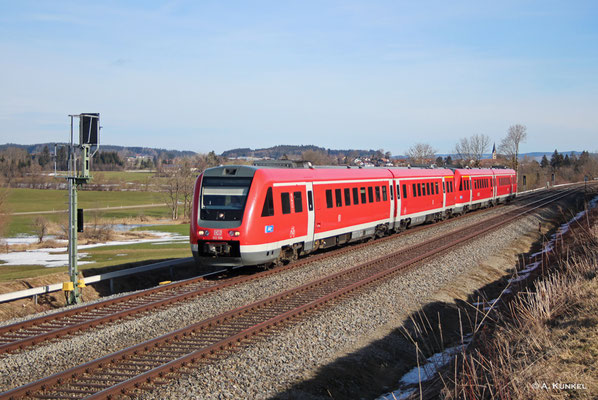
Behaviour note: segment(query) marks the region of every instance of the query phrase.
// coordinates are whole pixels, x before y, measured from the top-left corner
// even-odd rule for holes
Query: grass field
[[[187,242],[172,243],[168,242],[160,243],[136,243],[124,245],[105,246],[79,250],[79,254],[86,253],[79,260],[92,263],[79,265],[79,270],[83,271],[87,269],[96,268],[132,263],[147,260],[157,260],[173,258],[183,258],[192,256]],[[4,266],[0,264],[0,281],[9,281],[17,279],[24,279],[67,271],[67,267],[50,268],[39,265]],[[144,228],[139,228],[135,230],[148,230],[175,233],[185,236],[189,234],[189,224],[181,224],[179,225],[160,225]]]
[[[13,189],[11,188],[7,190],[8,194],[7,201],[7,211],[13,213],[20,212],[68,210],[68,190],[32,189]],[[164,194],[157,192],[127,191],[78,191],[78,204],[80,208],[95,208],[127,206],[149,204],[164,203],[165,199]]]
[[[101,178],[113,181],[130,182],[143,183],[155,177],[155,172],[148,172],[114,171],[92,171],[92,176],[95,178]]]
[[[129,208],[119,209],[113,207],[144,205],[165,203],[165,196],[159,192],[123,191],[78,191],[78,208],[83,208],[86,223],[90,222],[95,219],[120,219],[149,217],[150,218],[166,219],[170,217],[170,211],[167,206],[127,209]],[[52,213],[32,215],[10,215],[8,226],[4,233],[5,237],[12,237],[21,234],[34,234],[33,222],[36,217],[41,215],[52,223],[65,224],[67,219],[68,201],[68,192],[63,190],[14,189],[8,189],[7,205],[6,210],[12,213],[21,212],[65,210],[65,213]],[[111,210],[94,211],[89,209],[111,207]]]

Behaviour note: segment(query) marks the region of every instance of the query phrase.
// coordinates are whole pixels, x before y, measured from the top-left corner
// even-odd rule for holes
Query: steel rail
[[[158,377],[163,377],[181,367],[203,360],[220,351],[226,350],[256,335],[282,323],[348,294],[429,258],[453,249],[457,246],[507,224],[523,215],[569,194],[565,193],[534,207],[526,207],[525,211],[512,210],[507,218],[503,215],[463,228],[452,235],[454,240],[448,241],[444,238],[439,237],[398,252],[360,265],[266,299],[234,310],[104,357],[1,394],[0,398],[15,398],[21,396],[35,396],[37,391],[43,391],[37,395],[51,398],[52,393],[89,394],[89,399],[108,398],[115,394],[124,393],[131,387],[137,387]],[[159,366],[136,374],[134,368],[126,368],[120,372],[108,372],[111,364],[124,360],[144,359],[151,349],[158,349],[159,359],[168,358]],[[190,352],[181,356],[186,351],[182,343],[193,342],[195,336],[202,331],[211,329],[212,333],[225,330],[227,335]],[[241,319],[257,309],[257,316],[263,319],[254,323],[250,317],[251,327],[239,326],[239,322],[235,322],[235,318]],[[169,356],[161,348],[166,346],[175,344],[174,356]],[[103,378],[93,378],[93,372],[99,372],[99,376],[110,376],[105,381],[118,383],[99,384]],[[396,265],[396,258],[399,254],[407,259]],[[332,287],[328,292],[320,293],[326,284]],[[234,329],[221,329],[227,321]],[[54,384],[67,386],[63,389],[59,388],[51,389]],[[91,387],[85,390],[72,389],[73,384],[76,387]],[[353,282],[347,277],[353,275],[359,279]],[[82,383],[68,383],[83,377]],[[423,250],[420,255],[404,255]],[[315,298],[306,295],[310,293],[317,294]],[[276,311],[276,315],[269,315],[272,311]],[[105,390],[95,390],[105,386]],[[116,379],[118,375],[125,379]],[[377,270],[373,275],[368,273]],[[431,251],[425,247],[432,247]]]
[[[5,326],[0,327],[0,354],[25,348],[52,339],[58,338],[108,323],[112,323],[121,319],[167,306],[199,296],[259,279],[326,258],[350,252],[371,245],[371,243],[362,243],[323,253],[317,254],[282,267],[247,276],[236,277],[220,282],[210,281],[206,279],[220,275],[225,271],[218,271],[198,277],[180,281],[84,306],[70,309],[60,312]],[[421,229],[427,229],[427,225],[417,227],[401,234],[417,232]],[[376,241],[380,243],[398,236],[389,236]],[[450,222],[446,220],[432,226]],[[559,194],[551,194],[549,198]],[[535,200],[531,204],[543,200]]]

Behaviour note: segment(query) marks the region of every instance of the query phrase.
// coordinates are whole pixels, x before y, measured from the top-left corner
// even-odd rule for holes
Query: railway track
[[[227,277],[225,271],[219,271],[198,277],[180,281],[84,306],[69,309],[56,313],[13,324],[0,327],[0,354],[10,352],[18,351],[45,341],[63,337],[124,319],[142,315],[153,310],[160,309],[203,295],[259,279],[326,258],[352,252],[368,245],[371,243],[362,243],[344,247],[323,253],[316,254],[285,266],[249,275]],[[525,207],[542,200],[533,200],[537,196],[542,197],[542,193],[527,199],[531,203],[521,206]],[[413,233],[431,226],[425,225],[411,229],[405,233]],[[377,243],[396,238],[396,235],[380,238]],[[452,219],[435,224],[434,226],[450,222]],[[225,279],[215,280],[220,277]],[[559,195],[554,193],[550,196]]]
[[[175,373],[183,373],[219,354],[249,341],[270,329],[361,289],[375,282],[385,279],[422,261],[439,255],[483,234],[499,228],[519,217],[569,194],[565,192],[553,196],[549,199],[535,202],[535,206],[529,205],[455,231],[448,237],[439,237],[318,280],[258,302],[242,307],[168,334],[29,384],[1,394],[0,398],[89,398],[113,398],[141,389],[150,388],[153,383],[160,383]]]

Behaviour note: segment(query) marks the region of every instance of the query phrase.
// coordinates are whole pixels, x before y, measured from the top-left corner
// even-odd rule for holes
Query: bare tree
[[[307,150],[302,153],[302,159],[310,162],[314,165],[328,165],[333,164],[332,158],[328,156],[325,152],[318,150]]]
[[[38,239],[38,243],[42,243],[43,239],[47,232],[49,223],[47,219],[41,216],[39,216],[34,219],[32,225]]]
[[[168,178],[163,190],[165,194],[167,204],[171,210],[171,216],[173,220],[177,220],[179,216],[179,203],[183,203],[183,212],[184,216],[189,216],[190,214],[192,200],[194,180],[194,174],[192,173],[191,162],[187,159],[182,160],[176,160],[175,167],[170,169],[166,173]]]
[[[475,166],[480,166],[480,161],[484,153],[489,149],[490,141],[490,137],[483,134],[476,134],[468,138],[461,138],[455,147],[455,152],[467,165],[472,164]]]
[[[430,159],[434,159],[435,154],[437,150],[432,147],[431,145],[423,143],[418,143],[407,149],[406,156],[408,157],[411,164],[424,164],[428,163]]]
[[[512,168],[518,173],[518,165],[519,145],[526,140],[527,136],[527,129],[525,125],[517,124],[509,127],[507,135],[501,142],[499,146],[499,151],[503,154],[510,160]]]

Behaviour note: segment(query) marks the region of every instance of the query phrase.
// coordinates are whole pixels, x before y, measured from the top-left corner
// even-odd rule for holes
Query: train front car
[[[313,173],[310,169],[298,168],[276,168],[260,166],[222,166],[206,170],[198,179],[195,187],[190,235],[191,248],[196,262],[206,265],[227,267],[266,264],[294,260],[304,248],[309,226],[308,215],[313,220],[314,210],[311,183]]]
[[[197,179],[194,191],[192,215],[190,227],[190,237],[191,249],[196,262],[206,265],[223,266],[230,266],[243,265],[240,248],[241,243],[247,232],[244,222],[244,215],[250,211],[252,206],[250,195],[256,168],[244,166],[222,166],[205,170]]]

